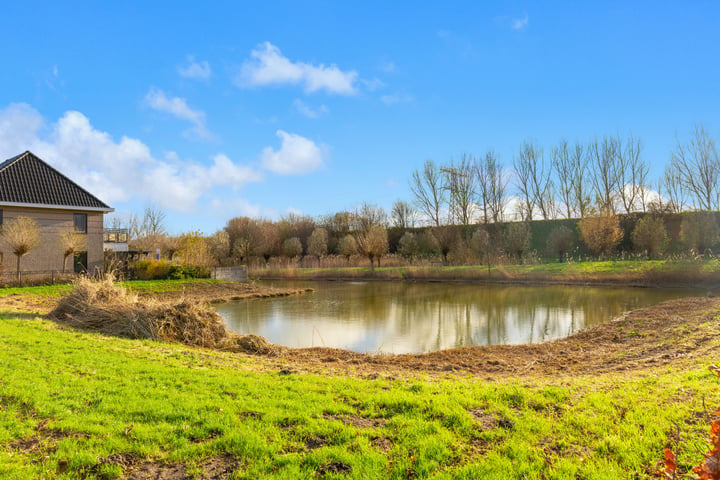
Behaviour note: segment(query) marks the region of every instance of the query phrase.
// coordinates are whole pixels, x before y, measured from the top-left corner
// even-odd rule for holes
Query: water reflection
[[[613,318],[628,310],[658,303],[667,299],[707,293],[687,290],[560,286],[512,286],[433,283],[369,282],[273,282],[277,286],[291,285],[315,288],[315,293],[305,295],[219,305],[217,309],[234,332],[259,334],[271,342],[292,347],[325,346],[363,352],[382,352],[393,353],[426,352],[466,345],[483,345],[537,343],[564,337],[584,328]]]

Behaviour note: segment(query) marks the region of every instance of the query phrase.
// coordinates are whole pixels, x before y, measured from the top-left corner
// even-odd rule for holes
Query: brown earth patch
[[[149,462],[144,462],[125,471],[125,478],[128,480],[184,480],[194,478],[187,474],[187,470],[184,464],[168,464]]]
[[[385,453],[389,452],[393,447],[393,442],[388,438],[384,436],[380,436],[372,438],[371,442],[372,446],[381,452]]]
[[[329,462],[322,465],[316,470],[316,474],[321,477],[327,475],[349,475],[352,471],[352,467],[342,462],[335,461],[333,462]]]
[[[326,419],[339,421],[349,426],[352,426],[358,428],[377,428],[385,426],[388,422],[384,419],[378,418],[373,419],[352,415],[334,415],[326,414],[322,416]]]
[[[179,283],[176,290],[156,293],[148,292],[138,292],[138,296],[164,301],[172,301],[185,300],[191,302],[213,303],[274,297],[295,295],[309,292],[313,289],[301,288],[278,288],[263,286],[247,283],[240,283],[229,282],[225,283]]]
[[[0,310],[34,312],[40,314],[44,314],[48,313],[57,305],[59,298],[33,294],[13,294],[9,295],[0,296]]]

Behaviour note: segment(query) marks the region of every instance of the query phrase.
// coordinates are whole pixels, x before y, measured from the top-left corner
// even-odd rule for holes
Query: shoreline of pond
[[[261,356],[267,368],[327,375],[345,375],[374,378],[421,375],[465,375],[482,377],[488,379],[528,376],[551,376],[568,377],[638,371],[670,365],[683,364],[703,358],[711,364],[720,348],[720,299],[715,297],[689,297],[672,300],[626,312],[619,317],[581,330],[565,338],[536,344],[468,346],[418,354],[386,354],[360,353],[341,349],[322,347],[298,348],[281,347],[281,353]]]
[[[634,309],[604,323],[586,328],[562,339],[542,343],[513,345],[469,346],[418,354],[384,354],[360,353],[327,347],[298,348],[282,347],[269,349],[269,354],[251,354],[265,368],[327,375],[346,375],[375,378],[379,377],[417,375],[468,375],[489,378],[515,377],[519,375],[542,376],[572,376],[625,371],[638,371],[670,364],[684,363],[702,358],[711,363],[720,348],[720,297],[704,296],[669,300],[656,305]],[[188,298],[187,291],[220,288],[246,289],[250,298],[260,293],[288,294],[291,289],[274,289],[253,285],[246,286],[206,287],[190,284],[186,289],[160,293],[167,300]],[[43,305],[32,302],[26,303],[21,299],[26,295],[15,294],[3,297],[0,308],[41,313],[57,299],[45,297]],[[307,289],[293,289],[297,293],[307,292]],[[181,287],[184,282],[179,282],[173,286]],[[146,293],[150,298],[158,294]]]
[[[538,285],[599,286],[622,286],[644,288],[702,288],[715,289],[720,288],[720,269],[705,271],[697,265],[692,268],[675,268],[671,269],[655,268],[637,269],[629,271],[581,271],[551,272],[545,271],[529,270],[523,271],[523,266],[513,266],[513,268],[495,268],[488,277],[487,269],[473,267],[389,267],[373,270],[366,268],[329,268],[325,269],[303,268],[275,269],[256,269],[248,273],[251,279],[263,281],[379,281],[402,282],[455,283],[501,285]]]

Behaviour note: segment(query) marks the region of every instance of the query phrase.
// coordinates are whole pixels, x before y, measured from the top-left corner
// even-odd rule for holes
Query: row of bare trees
[[[703,210],[716,210],[720,208],[720,160],[715,140],[703,126],[695,126],[686,142],[679,139],[663,176],[654,183],[649,179],[649,163],[642,157],[643,145],[638,137],[606,136],[572,144],[563,139],[547,150],[532,141],[525,141],[514,155],[510,165],[503,165],[495,152],[491,150],[481,156],[463,155],[460,160],[441,165],[429,160],[411,174],[410,187],[413,197],[412,202],[419,215],[414,220],[430,225],[493,223],[511,220],[530,221],[534,219],[579,218],[602,213],[661,212],[678,212],[690,209]],[[404,211],[397,218],[411,218],[411,213]]]

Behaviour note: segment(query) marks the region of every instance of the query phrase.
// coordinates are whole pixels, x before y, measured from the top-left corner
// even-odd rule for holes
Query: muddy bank
[[[570,337],[543,344],[464,347],[425,354],[381,355],[363,354],[329,348],[283,349],[279,356],[267,359],[269,368],[313,372],[331,372],[371,377],[401,375],[416,373],[441,374],[450,373],[494,378],[528,376],[565,376],[606,373],[616,371],[640,370],[672,363],[689,362],[700,357],[712,363],[720,352],[720,298],[685,298],[630,312],[617,319],[584,330]]]
[[[217,303],[232,301],[295,295],[312,292],[312,288],[276,288],[246,283],[228,283],[188,283],[178,284],[178,288],[163,292],[149,292],[137,291],[139,296],[165,301],[185,300],[190,302]]]

